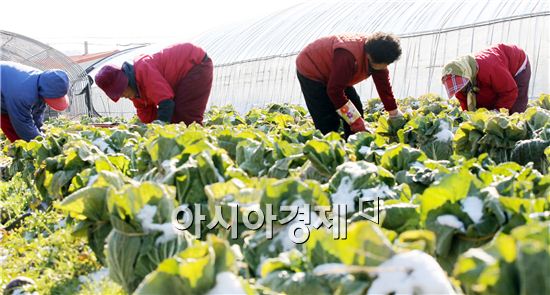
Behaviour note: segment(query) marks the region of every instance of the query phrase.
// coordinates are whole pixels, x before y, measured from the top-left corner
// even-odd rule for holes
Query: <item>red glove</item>
[[[351,131],[354,133],[365,131],[366,131],[366,129],[365,122],[363,118],[359,118],[351,124],[350,125]]]
[[[354,133],[362,131],[366,131],[365,122],[362,117],[360,113],[352,102],[348,100],[346,104],[337,110],[337,113],[348,123],[350,127],[352,132]]]

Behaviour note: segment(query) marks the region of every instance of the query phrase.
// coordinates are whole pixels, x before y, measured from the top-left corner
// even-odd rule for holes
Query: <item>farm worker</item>
[[[21,139],[29,141],[41,134],[40,128],[42,127],[46,108],[46,104],[55,111],[62,111],[68,108],[69,104],[68,100],[66,96],[69,86],[69,80],[67,75],[64,71],[56,69],[43,71],[17,63],[4,61],[0,61],[0,79],[1,101],[0,125],[3,132],[10,141]]]
[[[526,53],[520,48],[514,45],[499,44],[483,50],[473,55],[467,55],[460,57],[444,66],[442,74],[442,82],[446,89],[449,97],[455,96],[459,101],[463,110],[474,111],[479,108],[485,108],[489,110],[498,110],[502,108],[508,109],[510,113],[525,112],[528,101],[528,87],[531,74],[530,64]]]
[[[141,55],[135,58],[133,63],[126,62],[120,67],[113,65],[106,65],[95,75],[95,82],[107,95],[110,99],[116,102],[122,97],[129,98],[137,110],[137,115],[143,123],[149,123],[158,120],[168,123],[176,123],[183,122],[188,125],[194,122],[201,124],[211,90],[213,75],[213,64],[211,60],[203,49],[190,43],[183,43],[170,46],[152,55]]]
[[[344,123],[345,137],[353,133],[366,130],[360,98],[353,86],[371,76],[384,106],[391,118],[401,117],[402,114],[397,107],[390,82],[388,66],[399,58],[401,54],[400,41],[395,35],[378,32],[370,35],[356,34],[342,34],[323,37],[307,45],[299,54],[296,60],[297,74],[305,100],[308,109],[315,125],[323,134],[338,130],[342,119]]]

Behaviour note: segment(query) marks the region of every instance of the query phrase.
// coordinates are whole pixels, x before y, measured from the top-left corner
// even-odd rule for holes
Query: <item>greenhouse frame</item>
[[[309,1],[272,14],[262,19],[206,32],[187,41],[203,47],[215,64],[213,85],[209,105],[216,106],[231,104],[242,113],[253,107],[276,103],[304,104],[296,76],[295,59],[300,50],[315,39],[327,35],[348,32],[369,33],[379,31],[390,32],[400,36],[403,54],[399,60],[389,67],[394,93],[397,98],[433,93],[446,95],[440,80],[441,69],[446,62],[459,56],[480,50],[493,44],[504,43],[516,44],[525,50],[533,66],[529,97],[537,97],[549,80],[550,36],[547,29],[550,22],[550,5],[548,1],[480,0],[452,0],[448,1],[434,0],[420,1],[402,0],[386,1],[365,0],[361,1]],[[129,101],[114,103],[109,101],[99,88],[93,87],[94,106],[101,114],[111,116],[121,115],[128,116],[133,114],[133,107]],[[152,53],[168,44],[156,44],[148,47],[126,52],[103,62],[119,64],[142,53]],[[379,96],[371,80],[367,80],[355,86],[363,100]],[[93,75],[101,65],[96,65]]]

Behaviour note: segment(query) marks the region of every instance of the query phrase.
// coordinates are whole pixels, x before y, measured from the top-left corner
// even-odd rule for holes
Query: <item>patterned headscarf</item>
[[[467,107],[469,111],[476,111],[476,93],[480,92],[476,84],[476,80],[478,69],[477,63],[473,55],[466,55],[456,59],[456,60],[450,62],[444,66],[442,74],[442,82],[445,86],[450,98],[454,95],[468,84],[468,81],[471,84],[468,88],[467,93]]]

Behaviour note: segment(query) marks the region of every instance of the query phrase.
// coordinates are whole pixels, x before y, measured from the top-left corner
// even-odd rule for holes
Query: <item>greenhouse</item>
[[[71,103],[67,112],[74,116],[91,114],[89,111],[92,105],[90,99],[85,97],[84,90],[89,83],[86,74],[83,69],[64,54],[57,50],[49,46],[31,38],[11,32],[0,30],[0,60],[16,62],[30,66],[42,70],[54,68],[59,68],[65,70],[69,76],[70,84],[68,95],[70,99]],[[56,116],[57,112],[49,111],[47,115]]]
[[[492,0],[470,1],[457,0],[441,1],[387,1],[368,0],[364,1],[309,1],[272,14],[265,18],[241,25],[208,32],[190,40],[206,50],[215,64],[214,80],[209,105],[219,105],[231,104],[241,111],[271,103],[285,103],[304,104],[296,76],[295,59],[300,50],[310,42],[323,36],[345,32],[391,32],[400,36],[404,55],[390,69],[394,93],[396,97],[418,96],[427,93],[446,94],[439,79],[443,65],[457,56],[477,51],[493,44],[502,43],[516,44],[525,50],[533,65],[529,96],[534,98],[544,92],[549,80],[550,36],[547,29],[550,24],[550,4],[546,1],[510,1]],[[99,109],[114,114],[132,108],[130,104],[116,106],[102,101],[101,90],[96,90],[94,104],[104,106]],[[366,81],[356,87],[361,97],[366,99],[378,96],[372,82]],[[118,55],[112,62],[121,63],[125,60],[130,60],[140,53],[156,51],[162,45],[154,45],[149,49],[143,48],[123,56]],[[458,13],[473,10],[477,13]]]
[[[101,0],[83,10],[69,5],[65,9],[36,0],[34,10],[48,13],[50,21],[0,22],[0,290],[4,295],[39,294],[301,295],[486,294],[550,294],[550,46],[549,1],[467,0],[384,0],[328,1],[324,0],[261,2],[249,0],[215,1],[137,1],[120,0],[106,8]],[[84,43],[84,54],[73,52],[56,34],[93,39]],[[27,13],[29,4],[12,1],[3,19]],[[174,44],[173,38],[199,27],[205,28]],[[105,37],[105,45],[93,37],[92,31]],[[217,17],[223,26],[208,26]]]

